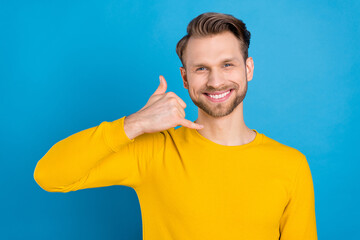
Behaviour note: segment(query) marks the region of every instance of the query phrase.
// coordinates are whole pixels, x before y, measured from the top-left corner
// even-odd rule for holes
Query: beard
[[[243,101],[245,97],[247,92],[248,84],[247,77],[245,76],[246,80],[245,81],[245,86],[241,89],[240,90],[240,92],[236,92],[240,89],[232,88],[234,90],[230,93],[233,94],[237,93],[236,97],[230,96],[229,99],[225,102],[212,102],[205,97],[201,95],[201,96],[198,101],[190,94],[190,90],[188,89],[190,97],[195,105],[202,110],[211,117],[218,118],[226,116],[232,113],[237,106]],[[229,101],[230,99],[231,98],[234,100]],[[202,94],[204,93],[199,93]]]

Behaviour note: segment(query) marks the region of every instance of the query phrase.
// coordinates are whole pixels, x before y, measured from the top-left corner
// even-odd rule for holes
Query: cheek
[[[240,79],[244,78],[246,73],[245,71],[235,70],[233,71],[229,71],[227,75],[229,78],[236,79]]]
[[[238,71],[237,72],[233,72],[231,78],[232,79],[234,79],[236,83],[242,85],[246,80],[246,72],[240,71],[242,72]]]
[[[190,84],[188,90],[191,97],[192,98],[193,98],[197,99],[201,97],[202,93],[201,88],[202,90],[201,86]]]
[[[202,80],[194,77],[189,77],[187,82],[189,91],[190,91],[194,93],[198,93],[197,92],[201,91],[203,85],[202,84]]]

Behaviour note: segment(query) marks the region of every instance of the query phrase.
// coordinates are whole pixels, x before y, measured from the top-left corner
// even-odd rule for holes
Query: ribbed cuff
[[[124,121],[126,116],[123,116],[123,117],[114,121],[110,122],[106,122],[106,124],[104,132],[104,136],[106,141],[108,145],[112,150],[116,152],[120,150],[121,146],[122,146],[129,143],[134,142],[134,139],[130,139],[126,134],[124,130]]]

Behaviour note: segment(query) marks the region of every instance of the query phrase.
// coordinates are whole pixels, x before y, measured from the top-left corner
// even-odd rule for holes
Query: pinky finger
[[[200,124],[195,123],[185,119],[184,119],[179,123],[183,126],[194,129],[202,129],[204,126]]]

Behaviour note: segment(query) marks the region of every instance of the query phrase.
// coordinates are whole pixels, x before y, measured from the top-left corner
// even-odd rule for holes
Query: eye
[[[199,67],[201,68],[197,68],[196,71],[200,70],[200,72],[203,68],[204,70],[204,67]]]
[[[228,63],[226,63],[225,66],[227,65],[232,66],[232,64]]]

